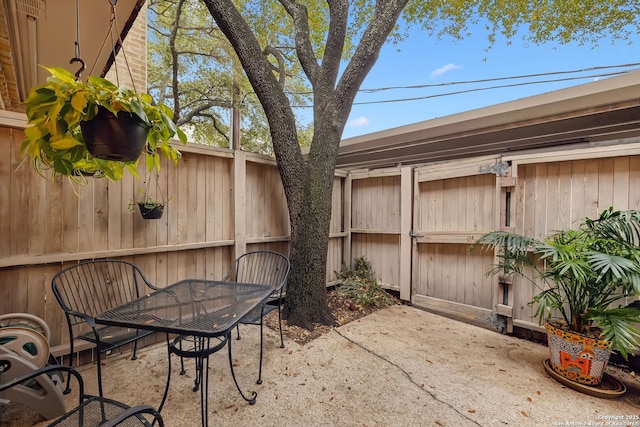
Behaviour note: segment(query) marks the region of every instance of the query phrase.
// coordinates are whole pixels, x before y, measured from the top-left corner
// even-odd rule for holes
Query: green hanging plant
[[[25,129],[26,138],[21,146],[21,152],[25,152],[31,160],[33,168],[43,176],[45,171],[51,171],[52,177],[66,176],[79,183],[86,183],[86,176],[105,177],[115,181],[120,180],[126,168],[136,177],[137,158],[129,161],[101,159],[93,155],[87,147],[81,124],[91,121],[100,114],[107,114],[119,117],[126,116],[137,119],[148,131],[143,148],[147,170],[160,170],[160,154],[177,164],[182,155],[169,141],[176,135],[182,144],[186,144],[186,135],[172,121],[173,111],[165,104],[156,104],[150,95],[119,87],[106,79],[94,76],[89,77],[86,83],[75,79],[74,75],[60,67],[43,67],[51,73],[46,83],[32,88],[25,102],[29,127]]]
[[[159,184],[157,172],[154,170],[149,176],[146,182],[146,187],[137,189],[141,196],[136,200],[130,200],[129,209],[132,212],[139,210],[143,219],[157,219],[161,217],[166,204],[171,200],[171,197],[166,199]],[[159,199],[152,197],[151,180],[155,181],[156,190],[156,194],[159,195]]]

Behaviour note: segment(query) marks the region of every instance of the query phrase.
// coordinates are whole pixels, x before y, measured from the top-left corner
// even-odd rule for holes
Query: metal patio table
[[[220,281],[186,279],[102,313],[95,318],[96,323],[166,333],[168,353],[168,370],[166,386],[159,408],[161,410],[167,398],[171,376],[171,354],[196,359],[196,388],[200,387],[201,412],[202,426],[208,426],[208,376],[209,356],[224,347],[228,346],[229,364],[234,382],[242,397],[251,404],[255,403],[257,394],[254,390],[251,397],[246,397],[237,382],[232,361],[231,332],[245,315],[266,301],[274,290],[273,286]],[[193,347],[186,350],[182,348],[182,340],[193,343]],[[170,342],[169,333],[178,336]]]

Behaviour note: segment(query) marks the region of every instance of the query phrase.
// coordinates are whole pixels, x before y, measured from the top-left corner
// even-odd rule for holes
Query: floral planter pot
[[[557,373],[568,379],[581,384],[596,386],[600,383],[611,354],[608,341],[587,336],[562,328],[561,322],[547,322],[545,326],[547,334],[551,368]]]

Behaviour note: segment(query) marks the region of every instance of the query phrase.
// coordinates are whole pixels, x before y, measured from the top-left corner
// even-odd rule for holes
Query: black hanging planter
[[[116,116],[104,107],[99,107],[97,116],[89,121],[84,121],[80,123],[82,134],[89,152],[97,159],[122,161],[124,162],[135,161],[140,155],[145,146],[149,129],[145,122],[135,114],[121,111]]]
[[[143,219],[158,219],[162,217],[164,210],[164,204],[152,205],[141,202],[138,204],[141,215]]]

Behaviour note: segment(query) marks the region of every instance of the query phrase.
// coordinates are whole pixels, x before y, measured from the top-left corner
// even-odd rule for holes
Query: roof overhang
[[[640,136],[640,71],[634,71],[624,75],[461,113],[343,140],[340,145],[337,166],[342,169],[390,167],[400,164],[420,164],[473,156],[486,155],[580,143],[593,143]]]
[[[19,106],[32,86],[43,83],[49,74],[38,65],[62,67],[75,73],[80,68],[77,63],[71,64],[70,60],[76,56],[75,44],[79,28],[79,38],[80,56],[86,65],[86,69],[82,74],[83,79],[90,74],[104,76],[113,62],[114,44],[119,49],[118,37],[124,39],[144,4],[144,0],[118,0],[115,6],[117,29],[114,25],[113,40],[110,35],[111,21],[111,4],[109,0],[10,0],[6,2],[0,2],[0,29],[0,46],[2,50],[0,57],[0,81],[5,80],[6,90],[0,92],[0,99],[6,110],[19,111]]]

